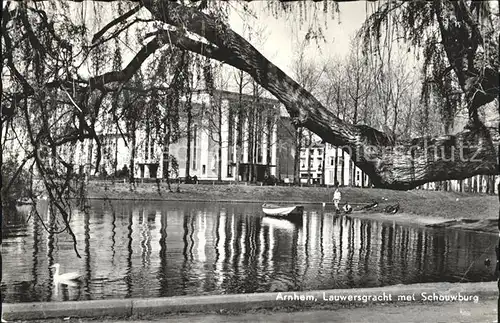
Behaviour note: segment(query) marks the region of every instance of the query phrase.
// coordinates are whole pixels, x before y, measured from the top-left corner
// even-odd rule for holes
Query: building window
[[[318,155],[322,155],[322,149],[318,149]]]
[[[202,175],[205,175],[206,173],[206,165],[202,165]]]
[[[334,166],[334,162],[335,158],[334,157],[330,157],[330,165],[333,166]]]

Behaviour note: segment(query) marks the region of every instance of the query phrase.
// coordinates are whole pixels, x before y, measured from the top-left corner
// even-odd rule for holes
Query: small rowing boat
[[[279,205],[266,203],[262,205],[262,209],[264,213],[268,216],[287,219],[301,219],[303,214],[304,208],[302,205]]]

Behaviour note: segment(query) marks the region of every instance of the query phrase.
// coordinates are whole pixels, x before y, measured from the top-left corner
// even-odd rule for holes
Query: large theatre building
[[[245,95],[224,91],[215,91],[210,95],[204,92],[193,94],[192,101],[192,119],[190,127],[190,142],[188,146],[187,122],[185,113],[180,110],[178,139],[170,144],[167,151],[156,133],[149,128],[147,123],[136,130],[136,145],[134,163],[134,177],[139,178],[166,178],[166,169],[172,169],[171,164],[166,165],[168,153],[174,157],[178,165],[178,177],[186,177],[188,166],[190,176],[195,176],[200,180],[214,180],[235,181],[237,174],[242,181],[262,181],[264,177],[273,175],[279,178],[293,177],[294,131],[289,117],[281,103],[274,99]],[[131,144],[127,133],[123,136],[108,128],[101,134],[103,145],[103,162],[100,170],[110,174],[130,165]],[[88,164],[88,155],[90,148],[87,144],[82,146],[76,156],[76,162],[81,165]],[[240,156],[239,163],[239,174],[236,173],[238,152]],[[92,147],[94,157],[96,147]],[[171,178],[176,176],[170,172]]]

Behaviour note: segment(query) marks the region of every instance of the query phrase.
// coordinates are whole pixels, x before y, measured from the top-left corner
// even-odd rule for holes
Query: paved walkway
[[[71,318],[52,320],[30,321],[42,323],[68,322],[89,323],[97,322],[114,323],[146,322],[189,323],[265,322],[298,322],[312,322],[316,323],[323,322],[349,322],[362,323],[367,322],[371,323],[382,322],[432,323],[436,322],[459,322],[490,323],[497,322],[497,300],[484,300],[476,304],[472,302],[456,303],[445,303],[429,305],[411,304],[399,305],[395,304],[353,308],[344,308],[333,310],[310,310],[297,312],[261,311],[255,311],[231,315],[219,315],[215,314],[203,315],[194,314],[172,315],[148,318],[132,318],[123,320],[103,319],[85,319]]]

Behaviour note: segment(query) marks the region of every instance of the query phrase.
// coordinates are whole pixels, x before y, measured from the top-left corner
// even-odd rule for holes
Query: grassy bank
[[[297,203],[313,203],[332,202],[333,188],[317,187],[294,187],[272,186],[235,185],[205,185],[181,184],[179,193],[175,192],[168,192],[163,183],[161,194],[158,194],[156,185],[152,183],[139,184],[134,192],[130,192],[128,184],[118,183],[108,186],[106,191],[104,183],[90,183],[88,190],[89,198],[132,199],[145,200],[149,199],[170,200],[236,201],[253,201],[258,202],[273,201]],[[498,197],[489,195],[452,192],[441,192],[420,190],[406,191],[398,191],[369,188],[341,188],[343,202],[347,201],[352,204],[361,203],[368,203],[372,200],[380,201],[380,207],[399,202],[403,213],[427,217],[434,217],[446,219],[467,219],[480,220],[496,218],[498,214]]]

